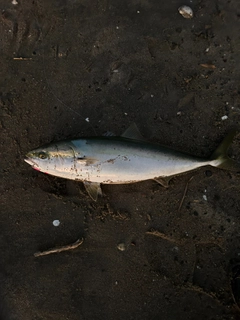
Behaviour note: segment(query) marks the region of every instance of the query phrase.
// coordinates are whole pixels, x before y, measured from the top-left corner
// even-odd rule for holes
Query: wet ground
[[[0,319],[42,319],[139,319],[143,320],[204,319],[239,319],[240,315],[240,218],[239,174],[207,167],[172,179],[169,189],[165,189],[152,181],[126,185],[103,185],[104,196],[95,204],[87,195],[82,184],[45,175],[34,171],[23,160],[25,152],[48,142],[82,136],[101,135],[108,130],[119,135],[134,121],[146,138],[195,155],[208,157],[232,128],[239,127],[240,114],[239,61],[240,39],[239,35],[240,5],[239,0],[191,1],[127,0],[21,1],[1,0],[0,119],[0,244],[1,248],[0,271]],[[85,242],[75,250],[34,258],[34,253],[58,246],[70,244],[82,238]],[[178,7],[183,4],[190,5],[194,12],[194,19],[185,19],[178,12]],[[230,151],[232,157],[240,161],[240,135],[236,135]],[[60,221],[58,228],[53,225],[54,219]]]

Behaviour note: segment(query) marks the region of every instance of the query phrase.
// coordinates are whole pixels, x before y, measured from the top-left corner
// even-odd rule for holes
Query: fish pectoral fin
[[[136,124],[134,123],[132,123],[125,131],[121,136],[122,137],[130,139],[138,140],[143,141],[147,141],[144,138],[141,134]]]
[[[95,182],[83,181],[83,183],[85,187],[86,190],[91,198],[95,201],[97,201],[98,195],[102,196],[102,192],[100,183]]]
[[[86,157],[78,157],[77,156],[76,161],[87,166],[90,165],[95,164],[98,160],[94,158]]]
[[[169,181],[170,181],[172,177],[171,176],[169,177],[155,177],[153,180],[155,181],[159,184],[166,188],[170,187],[169,186]]]

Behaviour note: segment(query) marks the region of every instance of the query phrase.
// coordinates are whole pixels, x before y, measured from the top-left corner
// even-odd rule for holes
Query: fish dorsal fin
[[[132,123],[121,136],[122,137],[130,139],[139,140],[145,141],[144,137],[141,134],[138,128],[135,123]]]
[[[101,188],[100,183],[95,182],[83,181],[85,188],[91,198],[95,201],[97,201],[98,195],[102,196],[102,192]]]
[[[106,137],[111,137],[116,136],[113,132],[109,131],[106,132],[102,135]]]

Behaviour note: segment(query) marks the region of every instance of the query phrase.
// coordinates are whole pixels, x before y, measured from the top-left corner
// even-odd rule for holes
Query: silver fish
[[[106,184],[121,184],[132,183],[145,180],[152,179],[156,181],[167,188],[169,181],[173,176],[208,165],[234,171],[240,171],[240,165],[227,156],[227,150],[234,137],[235,133],[233,132],[228,135],[214,153],[210,159],[204,159],[182,153],[160,145],[146,142],[138,130],[134,123],[119,137],[90,137],[53,143],[31,151],[26,156],[25,161],[32,166],[33,169],[58,177],[75,180],[83,182],[88,193],[92,199],[96,201],[98,196],[102,194],[101,187],[101,183]]]

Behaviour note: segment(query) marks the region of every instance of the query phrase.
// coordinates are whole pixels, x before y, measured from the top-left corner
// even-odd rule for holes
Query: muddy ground
[[[48,176],[35,171],[23,161],[26,152],[48,142],[82,136],[101,135],[107,131],[120,134],[134,121],[147,139],[199,156],[208,157],[233,127],[239,128],[240,112],[239,61],[240,39],[239,33],[240,5],[238,0],[193,1],[128,0],[46,0],[20,1],[2,0],[0,6],[1,11],[0,110],[0,244],[1,248],[0,269],[0,288],[1,320],[52,319],[139,319],[143,320],[204,319],[239,319],[240,293],[240,215],[239,174],[208,167],[172,179],[169,189],[165,189],[152,181],[126,185],[103,185],[104,197],[94,203],[86,193],[81,183]],[[34,258],[35,252],[72,243],[81,238],[85,241],[75,250]],[[194,19],[185,19],[178,12],[178,7],[183,4],[190,5],[194,12]],[[237,135],[230,150],[231,157],[240,160],[240,135]],[[55,219],[61,221],[58,227],[52,226]],[[120,251],[117,246],[124,243],[125,251]]]

